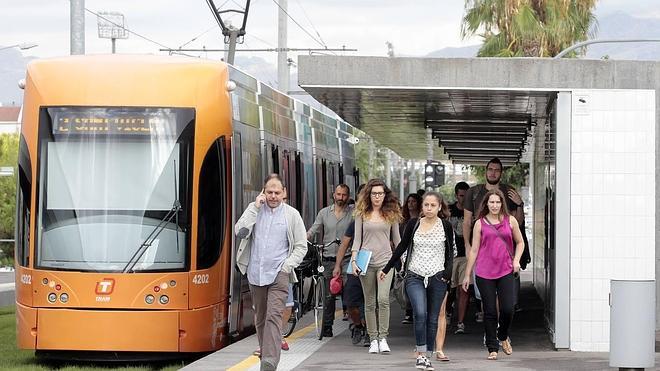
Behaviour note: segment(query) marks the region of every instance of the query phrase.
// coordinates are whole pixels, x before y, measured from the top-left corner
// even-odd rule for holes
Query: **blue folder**
[[[372,252],[368,250],[360,249],[356,257],[356,262],[357,266],[360,271],[360,275],[366,275],[366,271],[371,260]],[[352,264],[349,264],[345,273],[352,274]]]

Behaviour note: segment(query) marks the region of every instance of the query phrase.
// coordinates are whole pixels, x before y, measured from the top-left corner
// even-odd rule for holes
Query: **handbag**
[[[514,257],[511,251],[512,249],[513,251],[513,246],[510,251],[509,249],[509,245],[508,243],[501,234],[498,229],[489,222],[487,218],[484,217],[486,224],[490,226],[495,232],[498,237],[504,242],[505,246],[505,248],[511,259],[513,264]],[[517,279],[519,275],[519,272],[513,272],[513,277]]]
[[[401,307],[402,310],[406,310],[409,304],[409,300],[406,293],[405,286],[405,278],[403,273],[398,271],[395,276],[392,291],[397,302]]]

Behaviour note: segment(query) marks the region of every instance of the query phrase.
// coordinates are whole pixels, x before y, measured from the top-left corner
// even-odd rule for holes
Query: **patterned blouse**
[[[429,231],[422,232],[421,228],[417,229],[413,238],[413,246],[411,259],[408,270],[420,276],[424,277],[425,288],[428,284],[428,278],[433,276],[439,272],[444,270],[445,248],[445,241],[446,237],[442,222],[439,218]]]

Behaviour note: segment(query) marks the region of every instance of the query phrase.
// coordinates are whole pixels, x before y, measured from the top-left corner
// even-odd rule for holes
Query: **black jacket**
[[[403,269],[404,275],[407,271],[412,251],[414,235],[419,226],[419,218],[413,218],[407,223],[400,243],[395,249],[391,258],[382,271],[387,274],[392,267],[398,262],[405,251],[407,251],[407,256],[406,263]],[[448,282],[451,280],[453,259],[454,234],[452,226],[448,221],[441,219],[445,233],[446,238],[445,243],[445,254],[443,278]]]

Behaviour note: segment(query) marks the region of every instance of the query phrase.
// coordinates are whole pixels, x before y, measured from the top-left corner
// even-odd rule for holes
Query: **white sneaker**
[[[379,348],[379,344],[378,340],[375,340],[375,339],[371,341],[368,353],[372,353],[374,354],[379,353],[380,349]]]
[[[416,361],[416,366],[415,366],[417,369],[424,370],[426,369],[426,364],[428,361],[426,357],[422,355],[418,355]]]
[[[381,353],[389,353],[390,351],[390,349],[387,342],[385,338],[381,338],[378,344]]]

